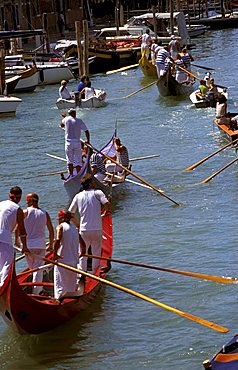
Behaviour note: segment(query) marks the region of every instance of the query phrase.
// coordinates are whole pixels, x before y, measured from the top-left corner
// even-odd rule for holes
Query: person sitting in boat
[[[78,231],[75,226],[70,223],[72,216],[70,212],[62,209],[58,211],[58,217],[57,217],[59,225],[56,228],[56,238],[54,244],[54,259],[56,262],[59,258],[61,263],[68,265],[72,267],[77,268],[77,266],[80,254],[84,254],[86,250],[84,241],[80,237]],[[62,267],[54,265],[54,295],[55,299],[60,299],[65,293],[70,292],[75,292],[76,290],[77,274]]]
[[[156,58],[156,66],[158,78],[159,79],[166,74],[165,63],[167,58],[170,58],[170,54],[168,50],[168,45],[163,47],[159,50],[158,50]]]
[[[66,80],[62,80],[61,83],[61,85],[59,89],[59,97],[62,99],[69,100],[74,99],[74,97],[70,92],[68,89],[67,84],[68,82]]]
[[[83,93],[84,95],[85,100],[89,99],[95,96],[95,91],[93,87],[91,86],[91,82],[90,80],[86,82],[86,86],[85,87],[81,92],[81,97]]]
[[[177,82],[181,84],[187,81],[187,75],[184,71],[185,67],[184,63],[180,54],[177,54],[177,57],[175,63],[176,72],[175,79]]]
[[[237,130],[237,120],[233,118],[232,120],[227,110],[227,99],[224,94],[219,94],[218,99],[216,106],[216,116],[215,118],[218,124],[223,124],[225,125],[232,130]]]
[[[209,102],[211,107],[216,107],[216,106],[217,100],[218,102],[219,93],[218,89],[214,82],[214,80],[212,77],[210,80],[210,86],[206,95],[206,98]]]
[[[79,81],[78,87],[77,89],[80,94],[81,94],[81,98],[84,99],[84,93],[82,93],[82,91],[86,86],[87,80],[88,82],[88,77],[86,75],[82,75],[80,78],[80,83]]]
[[[209,89],[210,88],[211,80],[211,73],[210,72],[206,72],[205,75],[204,79],[206,83],[206,85]]]
[[[179,53],[180,49],[180,44],[178,40],[176,39],[175,35],[171,35],[171,41],[169,43],[169,51],[171,56],[175,61],[178,53]]]
[[[208,88],[206,84],[206,81],[204,80],[200,80],[200,84],[198,88],[198,90],[200,91],[196,92],[196,98],[199,100],[205,99],[206,97],[207,91],[208,93]]]
[[[105,164],[103,158],[100,154],[95,152],[95,153],[92,154],[90,158],[90,164],[92,171],[93,175],[100,181],[102,181],[104,180],[106,176],[105,172],[106,172]]]
[[[150,31],[149,29],[145,29],[147,30],[142,34],[141,39],[141,54],[145,53],[145,54],[148,60],[149,59],[150,53],[150,46],[151,40]]]

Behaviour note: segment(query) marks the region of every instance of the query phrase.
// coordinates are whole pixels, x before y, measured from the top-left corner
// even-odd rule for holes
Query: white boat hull
[[[52,64],[37,64],[37,68],[39,69],[39,82],[38,82],[40,86],[44,85],[55,84],[61,84],[59,83],[63,80],[67,80],[68,81],[72,79],[74,79],[74,77],[70,69],[67,65],[63,64],[63,65],[59,64],[55,64],[55,65],[51,63]]]
[[[0,96],[0,114],[3,115],[15,115],[18,105],[20,104],[22,100],[16,97],[6,96]]]
[[[59,109],[80,108],[99,108],[105,106],[106,92],[103,90],[95,89],[95,96],[88,99],[81,99],[77,102],[75,99],[69,100],[63,99],[61,98],[57,99],[56,104],[58,108]]]
[[[198,94],[199,90],[196,90],[190,94],[190,98],[191,102],[195,105],[196,108],[204,108],[211,107],[209,100],[205,99],[198,100],[196,94],[197,92]],[[226,90],[227,89],[225,89],[218,87],[218,92],[224,95],[228,100],[228,94]],[[215,108],[214,105],[213,107]]]

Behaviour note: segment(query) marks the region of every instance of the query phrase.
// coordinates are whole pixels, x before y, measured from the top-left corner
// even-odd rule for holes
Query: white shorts
[[[65,146],[65,152],[66,156],[67,164],[73,164],[76,166],[82,166],[82,152],[81,145],[78,144],[78,142],[76,143],[66,143]]]

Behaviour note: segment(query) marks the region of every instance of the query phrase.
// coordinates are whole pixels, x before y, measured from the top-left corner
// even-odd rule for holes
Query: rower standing
[[[102,191],[94,189],[92,178],[85,176],[81,182],[83,190],[74,197],[72,202],[68,210],[74,215],[77,210],[78,210],[80,218],[80,234],[86,245],[86,255],[90,246],[93,255],[101,256],[102,242],[102,227],[101,206],[106,212],[110,212],[110,204],[108,200]],[[87,271],[87,257],[81,257],[79,261],[80,270]],[[100,261],[96,259],[92,259],[92,271],[94,275],[96,271],[100,264]],[[73,216],[73,220],[76,226],[79,226],[79,224]]]
[[[22,253],[30,252],[27,247],[26,236],[26,232],[24,224],[24,217],[23,212],[18,203],[20,202],[22,195],[22,191],[20,187],[16,186],[10,189],[9,200],[4,201],[0,202],[0,286],[3,286],[5,280],[7,276],[12,262],[14,257],[14,252],[12,240],[12,234],[17,224],[22,244]]]
[[[54,230],[52,224],[51,219],[48,213],[44,210],[40,208],[38,204],[39,200],[39,196],[35,193],[29,193],[26,197],[27,208],[23,210],[24,216],[24,222],[27,234],[27,244],[29,249],[31,253],[26,256],[27,261],[29,269],[38,268],[44,264],[43,259],[45,256],[46,249],[45,238],[45,228],[47,227],[49,234],[49,244],[46,250],[52,250],[53,246],[54,236]],[[40,270],[33,273],[32,282],[39,282],[43,281],[43,270]],[[33,291],[34,294],[39,294],[43,288],[41,286],[34,286]]]

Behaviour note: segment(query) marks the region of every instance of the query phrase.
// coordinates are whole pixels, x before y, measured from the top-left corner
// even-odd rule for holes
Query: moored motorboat
[[[1,95],[0,98],[0,115],[14,115],[16,114],[16,110],[18,106],[22,101],[22,100],[16,97],[10,96],[5,96]]]
[[[206,359],[203,363],[204,369],[217,370],[237,370],[238,368],[238,334],[236,334],[229,342],[222,346],[222,349],[213,357],[211,361]]]
[[[100,89],[94,89],[95,95],[87,99],[77,99],[79,98],[69,100],[58,98],[56,102],[56,106],[60,109],[79,108],[97,108],[105,106],[106,93],[104,90]]]
[[[6,79],[7,89],[8,93],[17,92],[17,93],[22,92],[30,92],[34,91],[38,84],[39,80],[39,72],[36,66],[32,66],[25,69],[19,70],[14,69],[14,67],[8,67],[6,70],[6,77],[9,76],[18,76],[19,78],[16,85],[12,90],[11,88],[11,84],[12,78],[8,79],[9,78]]]
[[[79,285],[74,292],[68,292],[59,300],[52,299],[53,293],[53,283],[50,278],[50,274],[47,274],[47,281],[41,283],[37,283],[47,290],[47,296],[43,295],[30,294],[28,289],[36,283],[32,283],[28,280],[32,273],[27,273],[28,268],[25,270],[26,274],[22,275],[16,275],[15,267],[15,263],[13,263],[4,284],[0,289],[0,312],[6,324],[16,331],[21,334],[39,334],[54,329],[78,316],[83,315],[83,313],[92,303],[102,287],[102,283],[88,276],[86,277],[86,281],[83,286]],[[103,232],[102,239],[102,257],[110,257],[112,254],[112,222],[111,215],[102,217]],[[96,276],[104,277],[105,273],[100,273],[100,268],[98,268],[95,273]],[[107,268],[107,263],[102,260],[100,266]],[[53,258],[53,252],[46,257]]]
[[[41,86],[53,84],[59,84],[62,80],[66,80],[68,81],[75,78],[72,72],[67,63],[63,62],[45,62],[44,64],[42,63],[36,63],[36,65],[39,71],[39,86]]]
[[[216,106],[216,101],[214,100],[210,100],[207,98],[198,99],[197,94],[198,92],[199,94],[199,90],[196,90],[192,92],[189,97],[190,97],[191,102],[195,105],[196,108],[204,108],[211,107],[215,108]],[[226,88],[224,87],[217,87],[218,91],[218,93],[225,95],[226,99],[228,99],[228,93]]]

